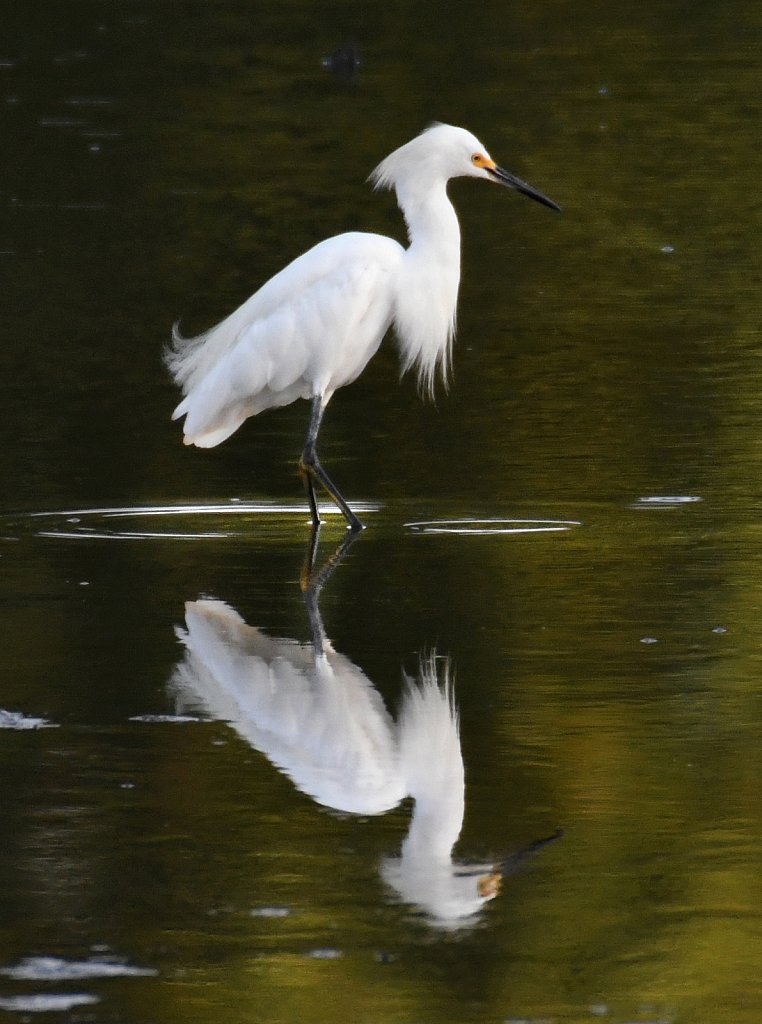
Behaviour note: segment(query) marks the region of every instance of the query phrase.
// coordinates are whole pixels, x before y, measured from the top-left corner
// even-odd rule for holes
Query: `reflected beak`
[[[508,876],[514,874],[522,862],[545,846],[563,837],[564,833],[563,829],[559,829],[550,835],[537,840],[529,844],[506,858],[495,866],[495,872]]]
[[[504,169],[495,164],[492,166],[484,166],[493,179],[502,184],[512,188],[534,200],[556,211],[560,212],[561,208],[554,201],[523,181]]]

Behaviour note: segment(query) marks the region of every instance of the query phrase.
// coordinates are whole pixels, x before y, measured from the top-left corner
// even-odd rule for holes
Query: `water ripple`
[[[59,510],[47,512],[32,512],[0,517],[0,538],[13,541],[23,535],[51,538],[81,540],[150,540],[198,540],[251,536],[254,525],[285,525],[298,517],[306,523],[310,520],[307,505],[245,502],[232,500],[227,504],[148,506]],[[331,517],[341,514],[332,506],[321,508],[321,517]],[[375,511],[378,506],[359,503],[355,506],[362,512]]]
[[[651,495],[639,497],[630,507],[634,509],[665,508],[673,508],[703,501],[702,497],[697,495]]]
[[[437,520],[405,523],[405,527],[412,532],[426,534],[483,535],[510,535],[534,533],[546,533],[565,532],[582,525],[581,521],[544,519],[520,519],[488,518],[479,519]]]

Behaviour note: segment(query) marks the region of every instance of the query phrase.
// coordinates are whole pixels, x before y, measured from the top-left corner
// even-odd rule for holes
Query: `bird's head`
[[[412,187],[429,188],[436,182],[444,183],[453,177],[476,177],[505,185],[555,210],[560,210],[559,206],[545,195],[497,165],[481,142],[470,131],[451,125],[436,123],[419,135],[386,157],[371,174],[370,179],[376,188],[393,188],[399,193]]]

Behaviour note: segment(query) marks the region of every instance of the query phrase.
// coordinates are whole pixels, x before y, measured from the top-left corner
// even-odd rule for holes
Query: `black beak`
[[[534,200],[556,211],[560,212],[561,208],[556,203],[546,196],[509,172],[498,166],[492,168],[488,168],[488,172],[498,182],[512,188]]]

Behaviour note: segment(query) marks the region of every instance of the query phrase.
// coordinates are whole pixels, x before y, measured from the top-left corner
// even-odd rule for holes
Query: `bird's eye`
[[[474,153],[471,158],[472,163],[477,165],[481,164],[483,158],[480,153]]]

